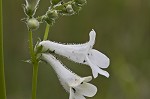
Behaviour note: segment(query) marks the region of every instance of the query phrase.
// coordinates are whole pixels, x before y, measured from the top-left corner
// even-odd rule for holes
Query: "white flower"
[[[83,77],[83,78],[77,75],[62,65],[55,57],[50,54],[42,54],[41,58],[52,66],[55,71],[56,72],[59,79],[62,85],[67,92],[70,93],[69,99],[87,99],[83,96],[92,97],[96,94],[97,90],[96,86],[93,85],[89,83],[86,83],[92,80],[92,77],[90,76],[86,77]]]
[[[50,50],[50,51],[60,55],[64,56],[73,61],[79,63],[89,65],[91,67],[94,78],[96,78],[98,75],[98,73],[107,77],[109,77],[109,73],[108,72],[101,69],[102,68],[107,68],[109,66],[110,62],[109,58],[100,52],[94,49],[92,49],[95,42],[95,40],[96,34],[94,30],[92,30],[89,34],[90,39],[89,42],[82,44],[62,44],[50,41],[43,41],[39,43],[39,46],[43,46],[43,51],[45,51]]]

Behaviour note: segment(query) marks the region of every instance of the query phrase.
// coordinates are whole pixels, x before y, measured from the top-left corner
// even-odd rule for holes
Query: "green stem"
[[[0,99],[6,99],[6,94],[5,81],[4,68],[4,61],[3,48],[3,19],[2,15],[3,17],[2,10],[2,0],[0,0]]]
[[[38,71],[38,62],[35,55],[33,46],[33,42],[32,31],[29,31],[29,45],[31,58],[33,66],[33,71],[32,84],[32,99],[36,99],[37,83]]]
[[[36,94],[37,88],[37,84],[38,70],[38,63],[37,62],[33,64],[33,71],[32,84],[32,99],[36,99]]]
[[[29,31],[29,46],[31,58],[32,62],[34,63],[35,56],[34,53],[33,42],[32,31]]]
[[[44,37],[43,40],[47,40],[49,32],[50,26],[48,23],[46,26]]]

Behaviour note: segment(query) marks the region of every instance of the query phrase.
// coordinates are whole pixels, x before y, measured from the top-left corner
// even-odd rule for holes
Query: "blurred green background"
[[[97,78],[90,82],[94,84],[99,88],[97,93],[94,97],[86,99],[149,99],[150,97],[150,44],[150,0],[88,0],[87,6],[86,4],[80,13],[76,15],[69,17],[62,17],[58,19],[50,31],[49,38],[50,40],[59,42],[68,43],[83,43],[88,41],[88,36],[91,29],[93,29],[97,32],[96,41],[94,48],[97,49],[108,56],[111,61],[110,67],[106,69],[110,74],[110,78],[107,78],[101,75]],[[26,25],[22,22],[20,20],[25,17],[22,7],[24,0],[3,0],[4,24],[4,40],[5,62],[5,73],[6,79],[7,95],[8,99],[31,99],[31,95],[32,65],[23,62],[21,61],[29,58],[28,41],[28,35]],[[44,64],[40,64],[39,69],[38,82],[37,99],[68,99],[69,95],[65,91],[60,84],[56,75],[52,68],[48,65]],[[62,58],[63,63],[69,68],[79,75],[82,76],[86,76],[91,75],[91,69],[87,66],[74,63]],[[35,16],[42,15],[47,11],[49,4],[49,0],[41,0],[39,8]],[[42,24],[38,30],[34,32],[34,40],[36,41],[38,37],[43,38],[43,34],[45,29],[45,24]]]

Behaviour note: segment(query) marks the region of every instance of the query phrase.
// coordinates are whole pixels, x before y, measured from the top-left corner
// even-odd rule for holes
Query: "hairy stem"
[[[44,36],[43,40],[47,40],[50,27],[49,23],[48,25],[47,23]]]
[[[6,99],[6,94],[5,81],[4,68],[4,61],[3,48],[3,19],[2,15],[3,17],[2,10],[2,0],[0,0],[0,99]]]
[[[33,46],[33,42],[32,31],[29,31],[29,45],[30,51],[31,59],[33,66],[33,71],[32,84],[32,99],[36,99],[37,83],[38,71],[38,62],[35,55]]]

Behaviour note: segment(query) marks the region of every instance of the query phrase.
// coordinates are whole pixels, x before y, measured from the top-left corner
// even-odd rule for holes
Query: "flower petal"
[[[75,94],[74,99],[86,99],[83,95],[76,93]]]
[[[90,38],[89,42],[82,44],[62,44],[50,41],[43,41],[39,43],[40,44],[38,45],[43,47],[42,51],[44,52],[49,50],[50,52],[58,54],[62,56],[66,57],[71,60],[78,63],[82,63],[85,64],[86,60],[85,60],[86,58],[85,57],[90,49],[92,49],[93,46],[95,42],[95,38],[96,34],[94,30],[92,30],[89,34]]]
[[[95,79],[98,75],[98,73],[107,77],[108,78],[109,77],[109,73],[108,72],[103,70],[96,65],[92,63],[90,59],[87,57],[87,62],[91,68],[92,70],[93,76]]]
[[[80,81],[81,78],[66,67],[58,60],[52,55],[51,54],[47,54],[43,53],[41,57],[42,59],[52,66],[52,67],[55,71],[59,79],[61,84],[67,92],[71,91],[68,89],[70,88],[69,85],[75,86],[79,85],[82,81]]]
[[[83,82],[88,82],[92,80],[92,76],[87,76],[89,77],[85,77],[81,78],[83,79]]]
[[[68,44],[65,46],[70,46],[68,47],[72,48],[76,50],[83,51],[88,50],[93,47],[94,43],[95,43],[96,33],[93,29],[92,29],[89,34],[89,41],[87,43],[79,44]]]
[[[92,84],[84,82],[83,83],[76,87],[75,90],[76,88],[77,93],[79,93],[84,96],[91,97],[92,97],[96,94],[97,90],[97,87]]]
[[[87,50],[86,46],[82,47],[83,48],[77,47],[74,48],[69,45],[66,45],[53,42],[49,41],[43,41],[39,43],[39,46],[41,46],[42,44],[43,48],[42,50],[43,52],[48,50],[52,52],[53,53],[55,53],[62,56],[66,57],[71,60],[78,63],[82,63],[85,59],[86,53],[88,53],[84,50]]]
[[[100,52],[94,49],[93,49],[89,51],[88,56],[89,59],[92,63],[101,68],[107,68],[109,66],[110,62],[109,58],[107,56]]]
[[[69,99],[74,99],[74,92],[72,88],[70,88],[70,92]]]
[[[71,71],[62,65],[59,60],[56,59],[53,55],[49,54],[47,54],[43,53],[41,56],[41,58],[51,65],[56,72],[58,77],[60,81],[60,82],[66,91],[70,93],[69,99],[87,99],[83,96],[86,96],[91,97],[95,95],[97,91],[97,88],[93,85],[86,82],[88,82],[93,79],[92,78],[91,76],[85,77],[82,78]]]
[[[95,43],[96,33],[92,28],[92,30],[89,34],[90,39],[89,42],[88,42],[91,47],[92,48]]]

